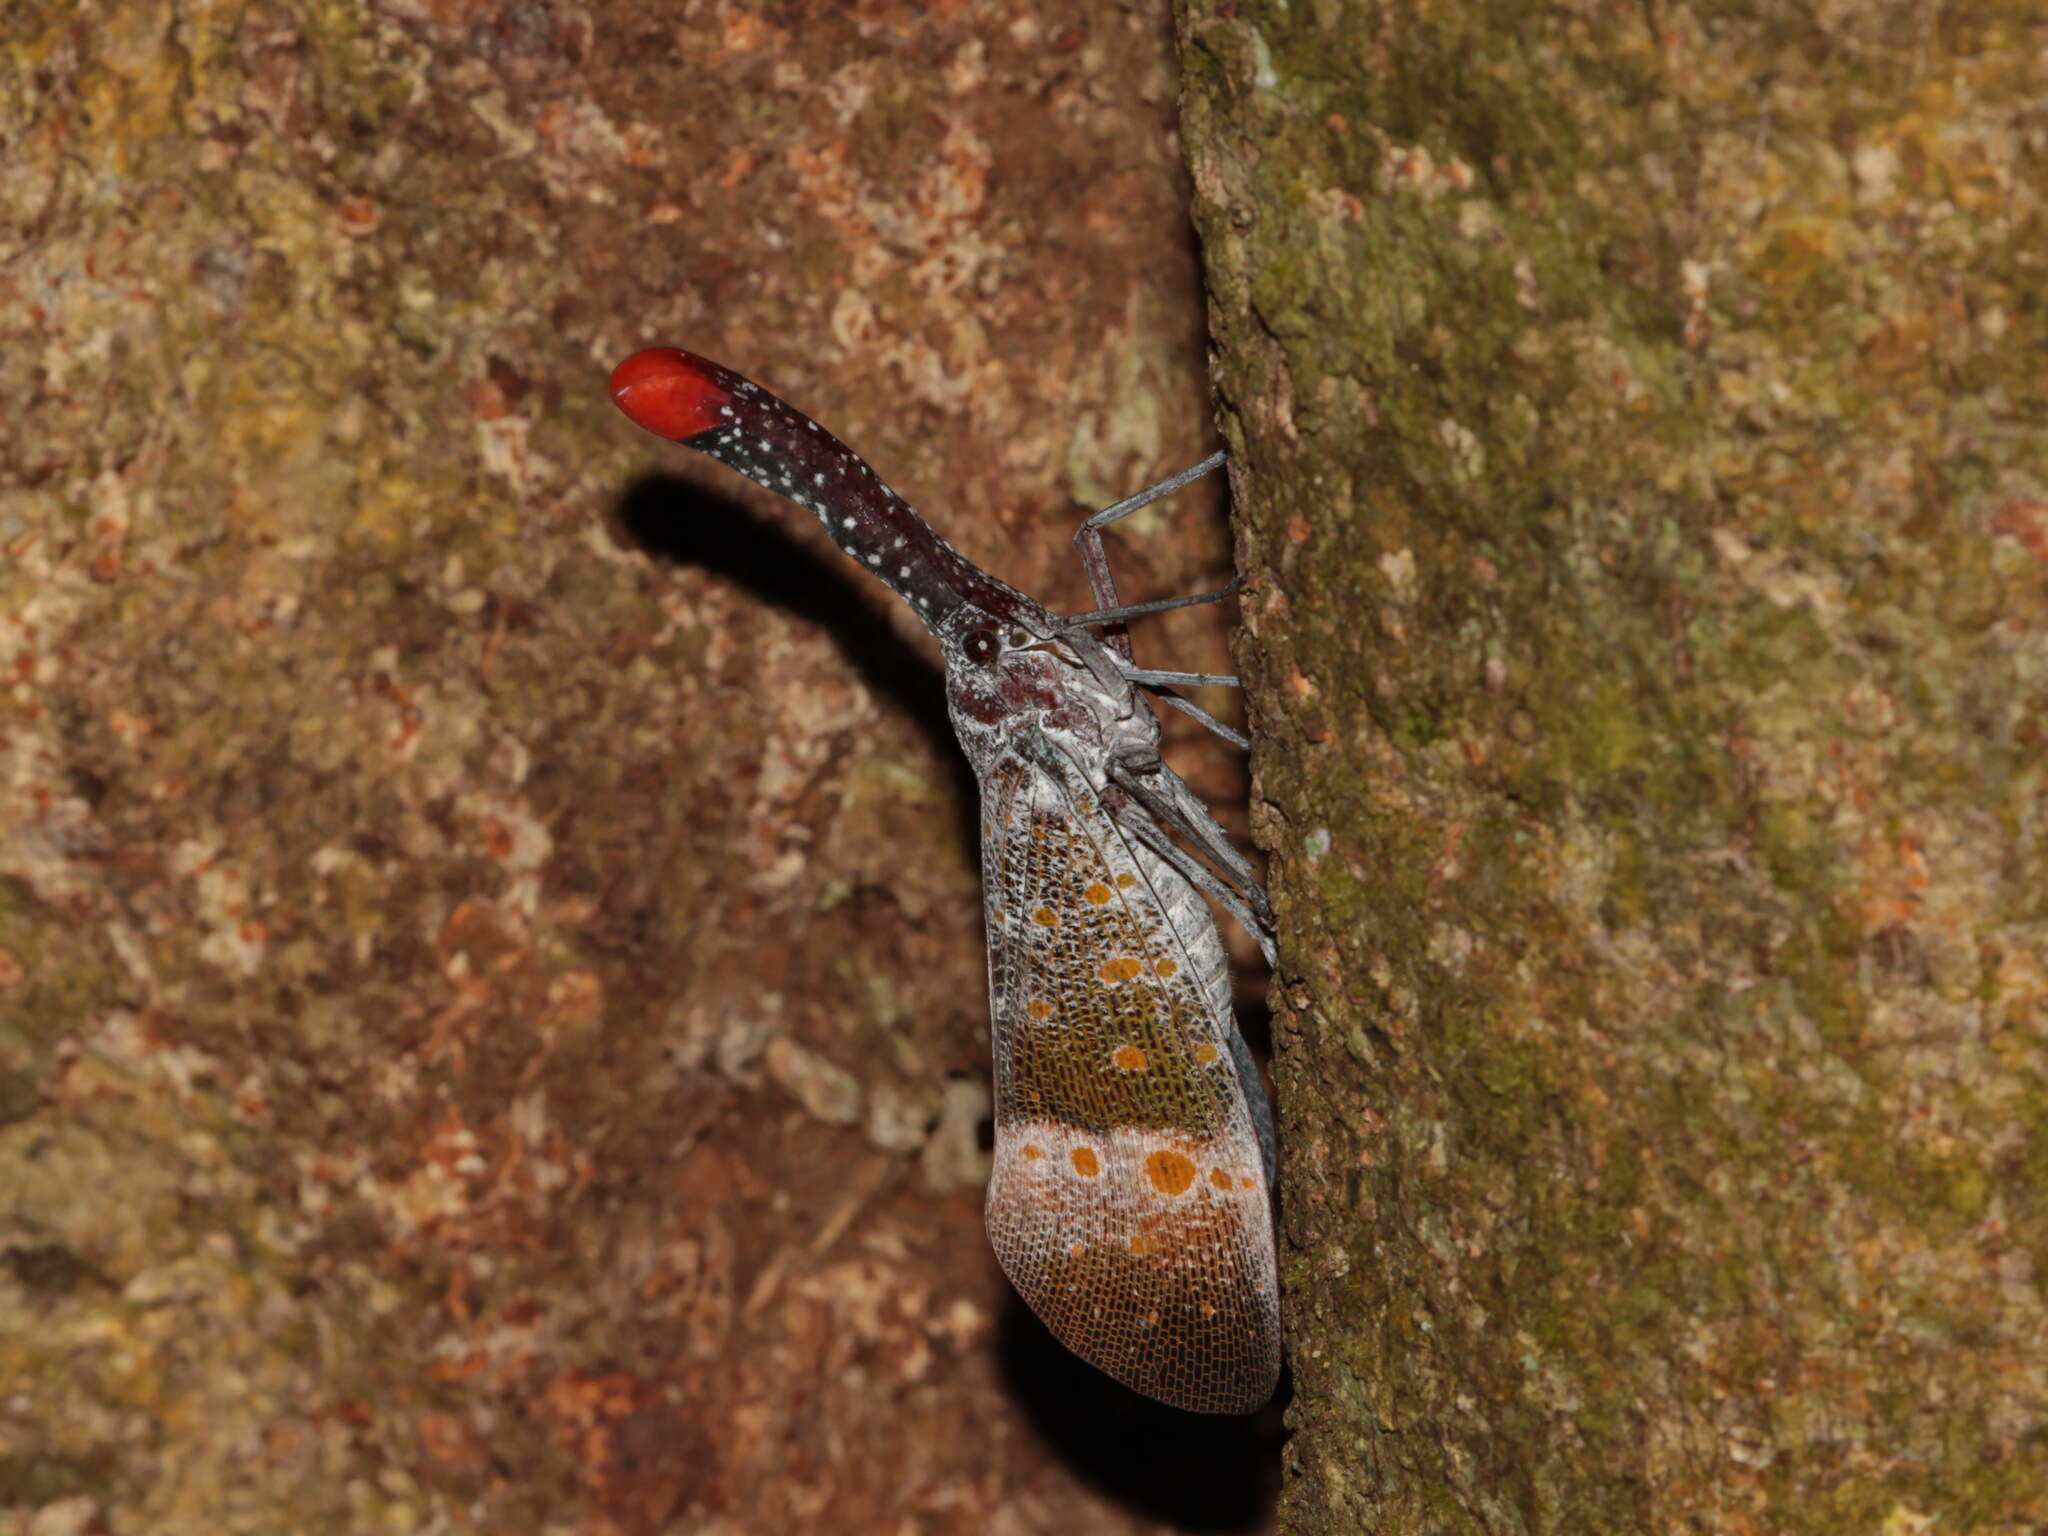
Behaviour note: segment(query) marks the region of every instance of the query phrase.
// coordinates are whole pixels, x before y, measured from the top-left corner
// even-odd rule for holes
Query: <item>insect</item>
[[[1136,1390],[1182,1409],[1249,1412],[1272,1395],[1281,1355],[1271,1204],[1274,1129],[1261,1082],[1235,1025],[1225,956],[1204,890],[1251,931],[1272,963],[1271,918],[1260,884],[1213,817],[1159,754],[1160,724],[1140,691],[1154,691],[1242,745],[1243,740],[1168,690],[1174,685],[1234,680],[1137,668],[1123,622],[1142,613],[1221,598],[1231,591],[1118,607],[1100,527],[1220,464],[1220,454],[1089,519],[1077,536],[1099,608],[1061,618],[963,558],[844,444],[802,413],[725,366],[666,347],[629,356],[611,376],[613,399],[637,425],[701,451],[814,512],[841,548],[903,598],[939,642],[951,720],[979,783],[995,1083],[995,1137],[985,1225],[1004,1274],[1052,1332],[1076,1354]]]

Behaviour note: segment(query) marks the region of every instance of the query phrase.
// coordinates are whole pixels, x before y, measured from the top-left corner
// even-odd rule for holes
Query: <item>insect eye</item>
[[[979,665],[987,665],[993,662],[999,652],[1000,647],[995,631],[989,628],[980,628],[970,632],[963,641],[963,647],[968,658]]]

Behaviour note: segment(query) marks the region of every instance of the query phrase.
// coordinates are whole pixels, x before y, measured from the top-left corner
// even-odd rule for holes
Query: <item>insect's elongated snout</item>
[[[660,436],[683,442],[720,425],[728,401],[707,370],[691,366],[689,356],[676,349],[658,348],[636,353],[621,362],[612,372],[610,386],[614,401],[633,422]]]
[[[815,421],[729,368],[678,348],[652,348],[633,354],[614,368],[610,384],[615,404],[639,426],[715,457],[759,485],[812,511],[836,543],[908,602],[921,620],[936,633],[951,615],[968,603],[995,619],[1050,627],[1050,617],[1035,603],[966,560],[944,540],[850,448]]]

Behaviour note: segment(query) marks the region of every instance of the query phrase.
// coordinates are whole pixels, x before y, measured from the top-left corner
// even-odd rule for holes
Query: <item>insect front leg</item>
[[[1101,530],[1224,464],[1226,455],[1220,450],[1198,464],[1154,484],[1090,516],[1074,535],[1096,604],[1096,610],[1066,622],[1071,628],[1087,622],[1105,624],[1104,642],[1127,664],[1134,659],[1125,620],[1142,613],[1160,611],[1163,606],[1177,606],[1216,600],[1221,594],[1205,594],[1192,599],[1169,600],[1165,605],[1140,604],[1126,609],[1120,605]]]

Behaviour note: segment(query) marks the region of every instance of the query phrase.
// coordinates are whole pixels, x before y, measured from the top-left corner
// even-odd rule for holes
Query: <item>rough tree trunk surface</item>
[[[1078,512],[1196,459],[1208,446],[1198,278],[1174,123],[1171,27],[1164,5],[658,0],[8,0],[0,49],[0,1526],[62,1532],[1118,1532],[1258,1523],[1278,1425],[1206,1424],[1132,1404],[1016,1317],[980,1230],[988,1052],[973,813],[925,642],[802,513],[627,425],[606,400],[606,370],[638,345],[682,343],[751,372],[837,428],[969,554],[1059,606],[1087,606],[1067,541]],[[1225,554],[1214,491],[1207,516],[1159,517],[1125,545],[1138,595],[1200,589]],[[1152,655],[1220,668],[1222,615],[1174,615]],[[1227,751],[1189,765],[1212,794],[1242,781]]]
[[[1381,6],[1338,0],[1195,2],[1180,17],[1188,134],[1253,591],[1242,649],[1259,736],[1255,797],[1286,931],[1279,1011],[1287,1285],[1296,1394],[1282,1526],[1297,1531],[2018,1531],[2048,1524],[2048,746],[2048,239],[2042,14],[2032,6]]]

